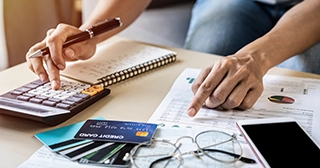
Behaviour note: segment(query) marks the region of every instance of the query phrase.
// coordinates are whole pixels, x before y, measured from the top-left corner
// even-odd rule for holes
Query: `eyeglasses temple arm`
[[[149,168],[152,168],[154,164],[155,164],[162,161],[167,160],[172,158],[174,156],[168,156],[166,157],[165,157],[158,159],[154,161],[150,164]]]

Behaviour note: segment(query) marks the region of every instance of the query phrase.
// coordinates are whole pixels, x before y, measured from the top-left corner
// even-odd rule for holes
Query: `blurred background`
[[[43,39],[50,28],[55,28],[60,23],[64,23],[79,27],[83,21],[89,16],[95,5],[98,0],[0,0],[0,71],[18,64],[25,62],[25,55],[30,47]],[[155,44],[176,47],[183,47],[184,41],[188,27],[192,8],[195,0],[153,0],[149,6],[137,20],[126,29],[117,35],[118,36]]]
[[[0,23],[0,70],[16,65],[25,61],[25,54],[32,45],[42,40],[48,29],[53,28],[59,23],[66,23],[78,26],[81,24],[81,0],[0,0],[1,5],[0,14],[1,12]]]

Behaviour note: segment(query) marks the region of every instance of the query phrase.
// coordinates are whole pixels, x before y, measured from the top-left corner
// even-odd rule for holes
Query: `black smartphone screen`
[[[312,141],[296,122],[287,122],[283,123],[262,124],[246,125],[242,126],[256,147],[260,152],[265,159],[272,168],[285,167],[320,167],[320,150],[316,144]]]

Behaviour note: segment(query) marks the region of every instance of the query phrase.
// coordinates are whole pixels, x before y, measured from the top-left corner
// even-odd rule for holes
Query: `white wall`
[[[93,10],[95,6],[98,1],[99,0],[82,0],[82,22],[84,22],[89,16]]]
[[[3,0],[0,0],[0,71],[6,69],[8,66],[8,61],[6,41],[5,33],[4,28],[4,19]]]

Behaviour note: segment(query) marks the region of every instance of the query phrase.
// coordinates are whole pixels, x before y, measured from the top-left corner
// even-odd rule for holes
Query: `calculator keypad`
[[[77,82],[73,82],[64,80],[61,81],[61,87],[57,90],[52,90],[49,82],[44,82],[37,80],[20,87],[1,95],[0,94],[0,113],[2,112],[1,108],[7,110],[14,112],[22,113],[26,115],[32,115],[38,117],[47,117],[61,115],[69,113],[75,113],[67,116],[74,115],[82,110],[110,93],[109,89],[99,86],[95,86]]]
[[[51,87],[50,83],[43,83],[39,81],[35,81],[35,82],[30,83],[12,91],[11,93],[17,95],[17,100],[29,101],[33,103],[42,104],[48,106],[61,108],[68,109],[73,105],[80,102],[85,96],[78,96],[78,94],[83,94],[82,92],[87,89],[91,87],[90,85],[86,84],[82,84],[74,82],[66,81],[61,81],[61,87],[57,90],[52,90]],[[94,94],[90,95],[90,96],[94,96]],[[89,96],[89,95],[85,93],[84,94]]]

